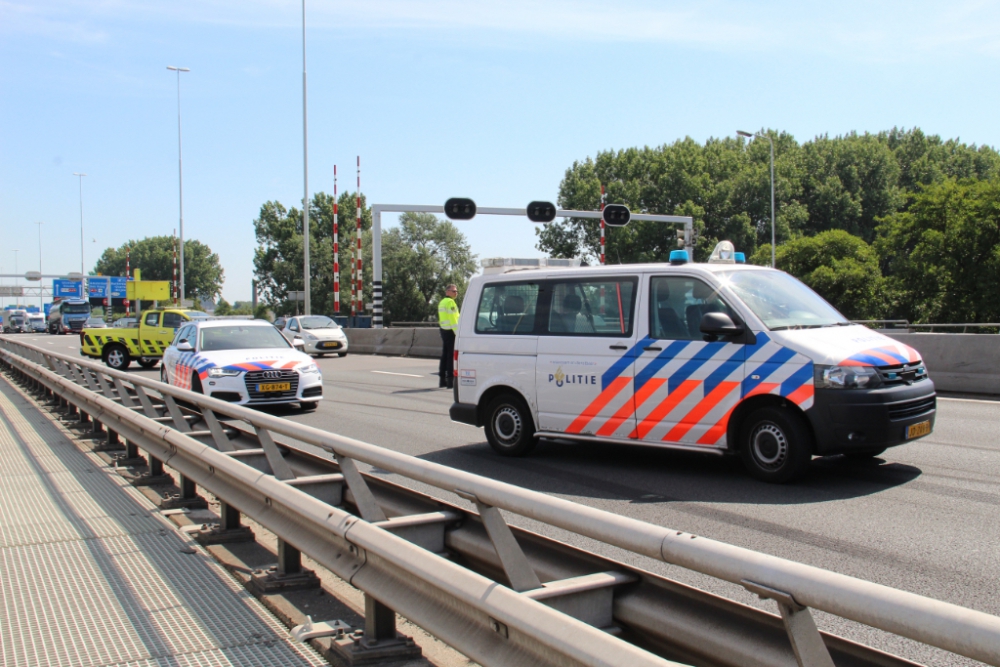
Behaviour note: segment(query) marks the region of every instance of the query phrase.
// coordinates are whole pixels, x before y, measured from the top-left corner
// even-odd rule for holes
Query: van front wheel
[[[535,429],[530,410],[521,398],[510,394],[502,394],[488,404],[485,415],[485,431],[488,442],[497,453],[503,456],[522,456],[532,452],[538,441],[534,436]]]
[[[812,445],[811,433],[802,418],[786,409],[768,407],[755,410],[741,426],[740,453],[749,474],[761,480],[773,483],[783,483],[791,481],[804,473],[811,459]]]

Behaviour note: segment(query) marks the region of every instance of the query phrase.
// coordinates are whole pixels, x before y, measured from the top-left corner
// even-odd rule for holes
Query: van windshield
[[[846,318],[806,285],[790,275],[780,271],[737,270],[716,273],[724,285],[739,297],[770,330],[800,329],[850,325]]]

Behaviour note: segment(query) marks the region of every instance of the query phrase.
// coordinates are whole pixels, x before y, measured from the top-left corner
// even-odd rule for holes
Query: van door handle
[[[627,346],[623,345],[612,345],[611,344],[610,349],[615,350],[628,350]]]
[[[650,346],[642,348],[646,351],[661,351],[662,349],[661,347],[653,346]]]

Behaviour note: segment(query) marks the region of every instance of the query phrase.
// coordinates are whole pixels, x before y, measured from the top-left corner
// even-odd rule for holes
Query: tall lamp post
[[[737,135],[748,138],[766,138],[770,144],[770,174],[771,196],[771,226],[772,268],[776,267],[776,246],[775,223],[775,192],[774,169],[774,145],[773,140],[769,135],[758,133],[755,134],[738,130]]]
[[[41,231],[41,226],[44,222],[39,221],[35,223],[38,227],[39,255],[39,274],[42,274],[42,254]],[[39,287],[40,311],[44,314],[44,304],[43,302],[44,296],[43,284],[40,278]]]
[[[182,308],[185,297],[184,242],[183,209],[183,190],[182,157],[181,115],[180,88],[180,74],[183,72],[190,72],[189,68],[173,66],[167,66],[168,70],[177,72],[177,97],[178,119],[178,150],[179,182],[179,223],[180,269],[179,291]]]
[[[19,286],[19,278],[17,277],[18,271],[18,249],[13,249],[14,256],[15,272],[15,287]],[[15,296],[15,306],[18,305],[20,300]]]
[[[73,173],[73,175],[79,177],[79,190],[80,212],[81,251],[81,275],[85,275],[84,262],[84,233],[83,216],[82,193],[82,178],[88,175],[84,173]]]
[[[308,168],[307,117],[307,87],[306,64],[306,9],[305,0],[302,0],[303,90],[303,142],[304,176],[303,237],[304,265],[304,302],[303,306],[305,315],[311,315],[310,247]]]

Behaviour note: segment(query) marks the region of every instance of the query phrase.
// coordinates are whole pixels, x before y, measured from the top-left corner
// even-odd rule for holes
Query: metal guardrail
[[[961,333],[969,333],[968,329],[991,329],[991,331],[984,333],[1000,333],[1000,323],[946,323],[942,324],[930,323],[912,323],[905,319],[903,320],[853,320],[852,322],[858,324],[871,325],[875,325],[879,328],[888,329],[901,329],[905,330],[922,329],[928,329],[933,333],[935,328],[942,329],[962,329]]]
[[[1000,618],[995,616],[618,515],[443,466],[156,382],[0,337],[0,361],[45,393],[68,403],[149,454],[150,463],[167,463],[189,483],[203,487],[366,593],[373,600],[396,611],[482,664],[674,665],[667,658],[702,665],[834,665],[893,665],[912,663],[817,630],[810,607],[992,665],[1000,665]],[[506,524],[500,509],[629,551],[734,583],[778,604],[779,618]],[[478,514],[357,471],[356,460],[473,501]],[[272,433],[331,452],[336,463],[289,442],[276,442]],[[454,561],[436,555],[444,550]]]

